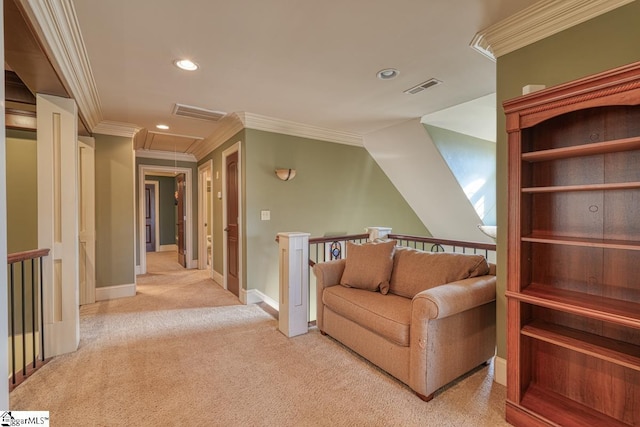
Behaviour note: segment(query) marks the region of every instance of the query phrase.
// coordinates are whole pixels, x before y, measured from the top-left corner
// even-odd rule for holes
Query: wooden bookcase
[[[506,411],[506,420],[517,426],[640,426],[640,62],[504,102],[508,136],[508,195],[509,199],[507,296],[508,384]]]

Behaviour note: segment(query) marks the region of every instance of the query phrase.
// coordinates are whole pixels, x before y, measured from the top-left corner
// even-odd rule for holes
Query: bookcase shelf
[[[571,246],[588,247],[629,250],[634,251],[640,251],[640,241],[632,241],[605,239],[583,238],[577,238],[571,237],[536,234],[530,234],[532,235],[522,237],[522,242],[528,242],[550,244]]]
[[[567,427],[602,426],[613,427],[624,427],[629,425],[598,412],[584,405],[580,404],[557,393],[532,385],[526,391],[521,402],[521,406],[532,413],[538,416],[540,422],[549,425],[560,425]],[[571,417],[566,419],[563,415],[571,412]]]
[[[640,346],[581,331],[542,321],[533,321],[532,323],[524,325],[521,331],[523,335],[559,346],[638,371],[640,371]]]
[[[640,329],[640,303],[609,298],[591,294],[555,288],[551,286],[533,283],[520,292],[507,291],[505,295],[523,302],[550,308],[582,316]]]
[[[640,137],[627,138],[586,144],[582,144],[573,146],[522,153],[522,159],[529,162],[536,162],[594,155],[635,150],[640,149]]]
[[[506,420],[517,426],[541,425],[566,426],[604,425],[611,426],[640,426],[640,258],[640,75],[639,62],[630,65],[507,101],[504,105],[508,135],[508,178],[507,343],[507,397]]]
[[[640,188],[640,182],[625,182],[621,183],[590,184],[580,185],[549,186],[539,187],[526,187],[522,188],[522,193],[547,193],[560,192],[583,191],[598,191],[615,190],[636,189]]]

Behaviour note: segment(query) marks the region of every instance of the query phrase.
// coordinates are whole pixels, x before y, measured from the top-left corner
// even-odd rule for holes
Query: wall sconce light
[[[278,178],[283,181],[288,181],[293,179],[296,175],[296,170],[294,169],[276,169],[275,172]]]

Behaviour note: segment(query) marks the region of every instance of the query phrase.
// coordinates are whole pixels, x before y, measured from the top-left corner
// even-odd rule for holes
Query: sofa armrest
[[[419,293],[413,298],[410,334],[410,387],[420,394],[428,397],[438,389],[491,357],[495,350],[495,321],[496,275],[484,275],[437,286]]]
[[[332,286],[339,285],[346,263],[346,259],[337,260],[314,264],[313,271],[316,277],[316,303],[317,307],[316,316],[316,323],[318,328],[322,333],[324,330],[324,310],[323,295],[324,289]]]
[[[496,277],[492,275],[485,275],[466,279],[434,287],[419,293],[413,298],[412,309],[412,318],[441,319],[482,305],[496,300]]]
[[[339,284],[346,264],[346,259],[336,260],[314,264],[313,271],[316,277],[316,285],[318,290]]]

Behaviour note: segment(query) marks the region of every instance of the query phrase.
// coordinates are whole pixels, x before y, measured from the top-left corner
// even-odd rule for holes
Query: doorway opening
[[[147,217],[145,208],[148,202],[146,198],[145,182],[149,176],[167,176],[179,183],[171,192],[173,196],[171,208],[175,210],[175,215],[164,220],[170,219],[170,223],[163,228],[172,230],[163,234],[174,238],[167,244],[163,245],[162,235],[163,237],[162,226],[163,218],[161,205],[156,212],[156,220],[159,229],[156,238],[157,252],[176,250],[176,261],[187,268],[194,268],[192,245],[193,238],[192,227],[192,172],[190,168],[167,166],[146,165],[140,164],[138,168],[138,219],[139,241],[138,250],[139,264],[137,268],[137,274],[147,274]]]

